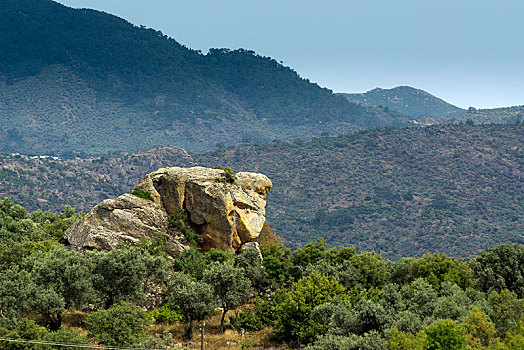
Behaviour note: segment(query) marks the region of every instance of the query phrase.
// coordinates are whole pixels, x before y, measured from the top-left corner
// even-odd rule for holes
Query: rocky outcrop
[[[191,225],[203,238],[203,249],[218,248],[235,250],[254,239],[259,235],[265,221],[265,196],[273,184],[265,175],[253,173],[236,173],[236,179],[227,182],[224,170],[199,167],[187,168],[172,167],[160,169],[145,176],[137,187],[140,191],[150,193],[153,200],[143,199],[130,194],[125,194],[115,199],[109,199],[102,202],[66,231],[64,238],[73,246],[85,249],[111,249],[121,242],[136,242],[141,238],[151,238],[161,233],[164,240],[170,243],[172,254],[176,254],[188,246],[186,239],[170,225],[170,216],[179,210],[186,212]]]
[[[144,192],[150,192],[155,202],[164,207],[167,213],[171,215],[178,208],[182,209],[187,212],[192,225],[203,237],[205,250],[212,248],[231,249],[237,249],[244,243],[251,241],[259,235],[265,221],[266,194],[271,189],[272,183],[265,175],[254,173],[241,172],[236,174],[236,179],[231,183],[225,182],[225,171],[218,169],[212,169],[199,167],[191,168],[163,168],[147,175],[137,187]]]

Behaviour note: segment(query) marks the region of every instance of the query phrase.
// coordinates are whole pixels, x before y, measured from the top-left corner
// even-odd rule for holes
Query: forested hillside
[[[212,49],[206,54],[188,48],[158,31],[133,25],[118,17],[94,10],[68,8],[49,0],[8,0],[0,2],[0,30],[3,36],[0,45],[0,152],[43,153],[66,156],[81,155],[102,155],[141,151],[160,146],[180,146],[194,152],[214,149],[217,144],[236,144],[240,142],[264,143],[277,139],[318,136],[323,132],[334,134],[370,127],[407,124],[407,119],[394,112],[358,106],[301,77],[293,70],[268,57],[263,57],[250,50]]]
[[[341,93],[340,95],[345,97],[348,101],[359,104],[363,106],[374,107],[382,106],[414,118],[427,117],[439,117],[460,114],[466,111],[447,102],[422,90],[413,88],[408,86],[401,86],[390,89],[386,89],[376,88],[364,93]]]
[[[273,228],[290,246],[298,247],[318,237],[324,237],[330,246],[345,244],[375,251],[389,258],[418,254],[438,250],[457,256],[469,256],[481,249],[505,242],[523,242],[524,222],[524,130],[522,125],[493,125],[475,126],[463,125],[433,126],[421,129],[395,129],[373,130],[336,137],[320,138],[310,142],[276,142],[269,145],[245,145],[204,154],[189,154],[181,149],[164,148],[143,153],[111,157],[58,161],[5,155],[0,160],[0,195],[10,196],[32,210],[40,208],[58,210],[67,204],[86,211],[103,199],[129,192],[142,176],[162,166],[229,165],[236,171],[256,171],[268,175],[274,183],[268,197],[267,217]]]
[[[173,165],[185,167],[195,166],[196,164],[191,155],[181,149],[172,147],[158,149],[136,154],[122,154],[117,157],[77,158],[73,160],[54,160],[50,158],[31,158],[23,156],[0,155],[0,196],[8,196],[23,204],[30,210],[40,209],[58,211],[68,204],[78,209],[86,211],[104,199],[111,198],[132,190],[145,174],[162,167]]]

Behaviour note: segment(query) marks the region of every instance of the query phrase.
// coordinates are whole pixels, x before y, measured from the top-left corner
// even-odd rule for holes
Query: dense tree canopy
[[[494,290],[510,289],[516,293],[519,298],[524,297],[524,246],[515,244],[514,245],[504,244],[497,247],[481,252],[479,256],[475,259],[472,265],[481,287],[483,291],[488,292]]]
[[[164,249],[155,242],[141,242],[135,246],[123,245],[111,251],[80,252],[66,248],[57,241],[59,234],[75,217],[68,208],[61,214],[38,212],[30,215],[14,203],[4,200],[4,221],[15,227],[21,222],[30,223],[16,242],[11,235],[0,240],[0,255],[3,268],[0,272],[0,337],[72,343],[96,342],[105,345],[145,347],[172,346],[177,336],[191,338],[193,322],[213,318],[215,306],[221,306],[220,328],[271,335],[272,342],[286,342],[292,347],[304,344],[308,350],[327,349],[465,349],[477,350],[521,349],[524,337],[524,302],[521,298],[520,280],[524,267],[520,262],[522,246],[507,244],[480,252],[478,256],[466,260],[453,258],[438,252],[391,261],[372,251],[360,251],[354,247],[327,248],[326,242],[320,239],[292,252],[276,238],[261,245],[262,262],[256,249],[246,249],[239,254],[213,249],[204,253],[194,246],[169,263]],[[150,327],[152,323],[186,323],[185,332],[159,335],[150,331],[164,326]],[[86,317],[82,324],[87,328],[87,339],[71,328],[70,316],[76,310]],[[24,254],[14,260],[7,257],[12,250],[5,242],[25,243]],[[2,344],[0,349],[11,349],[16,343]],[[155,298],[151,293],[152,289],[158,291]],[[143,307],[153,308],[147,313]],[[271,331],[261,329],[271,326]]]

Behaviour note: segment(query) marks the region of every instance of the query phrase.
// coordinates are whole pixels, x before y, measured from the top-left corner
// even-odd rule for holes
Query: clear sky
[[[58,0],[68,6],[98,9],[126,19],[136,25],[143,25],[159,30],[186,46],[206,52],[210,48],[222,47],[251,49],[262,55],[274,58],[297,71],[301,76],[337,92],[363,92],[376,87],[389,88],[404,84],[420,88],[461,107],[473,106],[479,108],[524,104],[524,0],[257,0]]]

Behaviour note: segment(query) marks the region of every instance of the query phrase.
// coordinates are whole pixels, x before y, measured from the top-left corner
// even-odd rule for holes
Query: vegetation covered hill
[[[470,121],[475,124],[515,124],[524,121],[524,107],[520,106],[486,109],[478,109],[471,107],[467,110],[462,109],[452,105],[443,100],[432,95],[422,90],[413,88],[408,86],[401,86],[390,89],[385,89],[377,88],[364,93],[339,93],[349,101],[363,106],[372,107],[383,107],[413,118],[418,122],[422,124],[435,124],[464,123]]]
[[[445,101],[422,90],[413,88],[408,86],[401,86],[390,89],[386,89],[376,88],[365,93],[341,93],[348,101],[359,104],[363,106],[374,107],[382,106],[414,118],[425,117],[429,116],[436,117],[460,114],[466,111],[462,109],[450,104]]]
[[[99,11],[69,8],[49,0],[7,0],[0,3],[2,41],[0,45],[0,151],[62,155],[104,155],[122,152],[135,152],[162,146],[181,146],[193,152],[214,149],[216,144],[232,144],[242,142],[264,143],[277,139],[317,136],[324,132],[334,134],[383,125],[406,125],[407,119],[395,113],[358,106],[300,77],[296,72],[272,59],[247,50],[212,49],[206,54],[187,48],[156,30],[135,26],[122,19]]]
[[[196,166],[196,164],[191,155],[181,149],[173,147],[156,149],[136,154],[122,154],[117,157],[77,158],[73,160],[54,160],[50,158],[31,158],[22,155],[0,155],[0,197],[8,196],[23,204],[30,210],[40,209],[57,211],[62,209],[66,204],[72,205],[81,210],[87,211],[104,199],[116,197],[123,193],[130,192],[145,174],[162,167],[173,165],[184,167]]]
[[[131,191],[142,176],[162,166],[229,165],[236,171],[258,171],[270,176],[274,185],[268,196],[267,217],[273,228],[290,246],[299,247],[317,237],[324,237],[329,245],[356,245],[362,249],[372,249],[389,258],[418,254],[438,250],[458,256],[469,256],[481,249],[505,242],[523,243],[524,221],[524,130],[522,125],[493,125],[475,126],[457,125],[433,126],[421,129],[393,129],[373,130],[335,137],[318,138],[310,142],[275,142],[269,145],[245,145],[204,154],[190,154],[177,148],[164,148],[138,154],[60,161],[6,155],[0,158],[0,195],[12,197],[30,209],[60,209],[67,204],[82,210],[88,210],[103,199]]]
[[[390,258],[441,250],[457,256],[468,256],[483,248],[506,242],[524,243],[524,126],[472,126],[464,125],[433,126],[420,129],[396,129],[372,130],[331,138],[322,138],[306,143],[274,143],[270,145],[236,147],[226,152],[214,152],[195,157],[199,164],[211,165],[218,163],[227,164],[235,169],[263,172],[272,179],[275,189],[269,193],[269,221],[290,245],[300,245],[316,237],[325,237],[329,245],[356,245],[364,249],[372,249]]]

